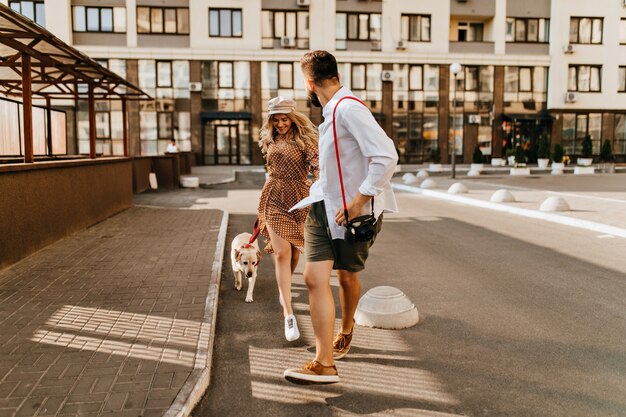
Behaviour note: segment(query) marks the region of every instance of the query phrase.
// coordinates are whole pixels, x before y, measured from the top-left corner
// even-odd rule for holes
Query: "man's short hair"
[[[301,68],[305,76],[311,78],[316,85],[322,85],[326,80],[339,79],[336,59],[331,53],[321,50],[316,50],[305,54],[300,61]]]

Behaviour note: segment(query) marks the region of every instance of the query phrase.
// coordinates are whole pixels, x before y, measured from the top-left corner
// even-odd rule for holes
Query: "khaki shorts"
[[[364,269],[365,262],[369,254],[369,249],[373,244],[382,226],[382,213],[375,224],[375,234],[372,240],[365,242],[360,242],[350,243],[344,239],[332,239],[331,236],[323,201],[312,203],[304,227],[305,253],[306,261],[311,262],[333,260],[333,269],[338,269],[353,272],[358,272]]]

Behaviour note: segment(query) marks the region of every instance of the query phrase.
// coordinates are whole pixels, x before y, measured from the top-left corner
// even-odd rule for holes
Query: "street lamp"
[[[452,63],[450,66],[450,73],[454,76],[453,99],[453,107],[452,130],[451,153],[451,160],[452,178],[455,179],[455,159],[456,137],[456,131],[455,127],[456,119],[456,100],[457,78],[458,74],[462,71],[462,66],[458,63]]]

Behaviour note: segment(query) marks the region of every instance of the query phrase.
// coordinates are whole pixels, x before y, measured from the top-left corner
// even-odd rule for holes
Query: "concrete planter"
[[[595,173],[595,168],[592,166],[576,166],[574,170],[574,174],[577,175],[590,175]]]
[[[498,166],[505,166],[506,164],[506,163],[505,159],[501,158],[492,158],[491,161],[491,165],[495,167]]]
[[[564,167],[564,163],[559,163],[553,162],[551,168],[551,174],[554,175],[558,175],[563,174]]]
[[[591,158],[577,158],[577,165],[586,167],[592,165],[593,159]]]
[[[614,173],[615,171],[615,164],[613,163],[602,163],[598,165],[598,169],[603,173]]]
[[[471,171],[476,171],[480,173],[483,169],[484,168],[484,164],[482,163],[471,163],[470,168]]]
[[[508,164],[511,166],[513,166],[515,163],[515,156],[508,156],[507,159]]]
[[[428,171],[431,172],[441,172],[442,170],[442,164],[436,163],[431,163],[428,168]]]
[[[550,160],[547,158],[539,158],[537,161],[539,170],[540,169],[547,169],[548,165]]]
[[[510,170],[510,175],[515,175],[519,176],[530,175],[530,168],[524,167],[512,167]]]

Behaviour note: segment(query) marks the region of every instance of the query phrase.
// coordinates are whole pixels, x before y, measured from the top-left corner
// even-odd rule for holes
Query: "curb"
[[[229,211],[224,211],[218,235],[209,284],[209,289],[205,304],[205,311],[197,347],[196,361],[194,365],[194,369],[166,413],[163,417],[184,417],[189,416],[198,402],[204,394],[209,385],[211,374],[211,367],[216,321],[222,266],[222,261],[224,254],[229,215]]]
[[[533,210],[507,206],[506,205],[449,194],[439,191],[428,190],[402,184],[392,183],[394,189],[405,191],[445,200],[452,201],[464,204],[523,216],[547,221],[573,227],[616,236],[626,238],[626,229],[585,220],[577,219],[565,216],[537,211]]]

